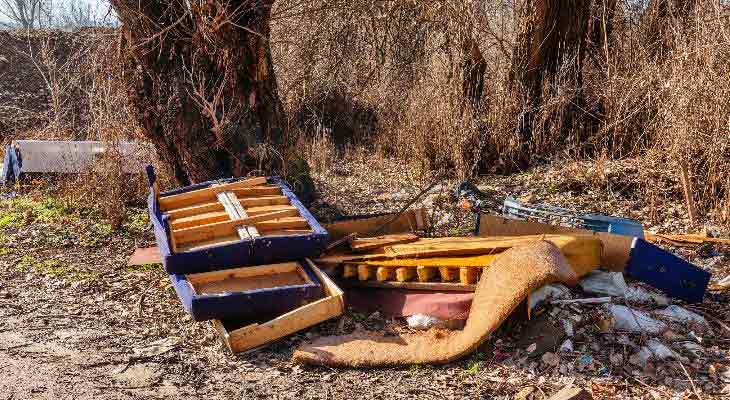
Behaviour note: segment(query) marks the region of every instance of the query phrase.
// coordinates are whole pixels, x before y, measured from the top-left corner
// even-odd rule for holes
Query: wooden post
[[[683,160],[680,164],[680,173],[684,194],[685,200],[687,207],[691,226],[694,226],[696,221],[696,211],[694,202],[693,197],[693,192],[691,182],[689,175],[689,171],[687,161]]]

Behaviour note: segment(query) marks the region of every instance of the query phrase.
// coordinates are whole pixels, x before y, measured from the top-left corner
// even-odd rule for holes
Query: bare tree
[[[4,16],[13,25],[17,25],[25,29],[31,29],[43,26],[51,14],[51,3],[47,0],[0,0],[0,16]]]
[[[223,176],[246,175],[253,161],[274,153],[273,147],[285,138],[284,111],[278,95],[271,55],[269,22],[273,0],[215,0],[211,1],[159,0],[111,0],[121,22],[126,61],[125,76],[142,131],[154,144],[159,155],[171,168],[179,183],[199,182]]]

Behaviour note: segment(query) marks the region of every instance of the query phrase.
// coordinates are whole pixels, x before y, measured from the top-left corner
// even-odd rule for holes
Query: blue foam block
[[[642,239],[634,238],[629,261],[624,271],[636,279],[664,291],[669,295],[686,301],[690,303],[698,303],[702,301],[710,279],[710,273]]]

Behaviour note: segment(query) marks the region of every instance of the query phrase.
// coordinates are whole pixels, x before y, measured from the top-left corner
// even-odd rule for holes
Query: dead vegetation
[[[566,51],[551,79],[543,81],[538,105],[513,90],[514,62],[522,38],[524,4],[442,2],[438,3],[309,1],[288,0],[275,3],[271,16],[271,47],[278,85],[295,151],[284,152],[302,155],[316,174],[330,167],[336,158],[366,153],[402,159],[415,174],[425,176],[434,171],[462,178],[486,172],[506,173],[525,165],[538,165],[557,160],[590,160],[598,167],[614,160],[632,160],[638,167],[635,173],[622,177],[628,185],[650,194],[652,205],[681,197],[680,166],[687,167],[701,221],[730,222],[729,133],[730,108],[726,75],[729,49],[726,8],[714,2],[652,3],[645,9],[627,3],[593,2],[586,29],[604,33],[606,37],[587,41],[592,46],[585,57]],[[9,97],[2,98],[4,141],[25,136],[109,140],[140,137],[125,91],[120,83],[120,47],[114,30],[83,30],[76,33],[45,32],[26,40],[20,32],[2,34],[5,41],[12,37],[15,51],[3,56],[13,62],[1,64],[5,80],[16,74],[10,66],[24,58],[42,84],[44,123],[29,124],[31,132],[22,128],[23,115],[40,114]],[[70,43],[62,50],[55,37]],[[12,91],[23,94],[23,82]]]

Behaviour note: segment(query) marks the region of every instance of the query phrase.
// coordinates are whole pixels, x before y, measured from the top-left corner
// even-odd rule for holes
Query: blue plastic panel
[[[303,262],[298,262],[299,266],[306,272],[312,283],[303,284],[236,292],[230,292],[219,294],[196,294],[192,286],[184,274],[171,274],[170,279],[185,310],[197,321],[201,321],[213,319],[244,318],[265,314],[283,314],[322,297],[323,293],[321,284],[311,269]]]
[[[625,272],[636,279],[664,291],[669,295],[686,301],[690,303],[698,303],[702,301],[710,279],[710,273],[666,251],[639,238],[635,238],[633,242],[629,260]]]
[[[312,231],[311,233],[282,236],[261,236],[256,238],[204,249],[173,253],[169,240],[169,223],[161,210],[152,190],[148,196],[148,208],[156,239],[166,271],[171,274],[184,274],[204,272],[243,266],[268,264],[317,257],[327,244],[327,232],[301,202],[285,182],[277,177],[268,177],[268,183],[277,185],[282,189],[283,195],[287,196],[291,205],[297,208],[300,214],[308,223]],[[232,182],[246,178],[235,178],[202,183],[161,193],[161,196],[176,194],[207,187],[215,183]],[[155,182],[154,169],[147,167],[147,173],[151,187]]]

